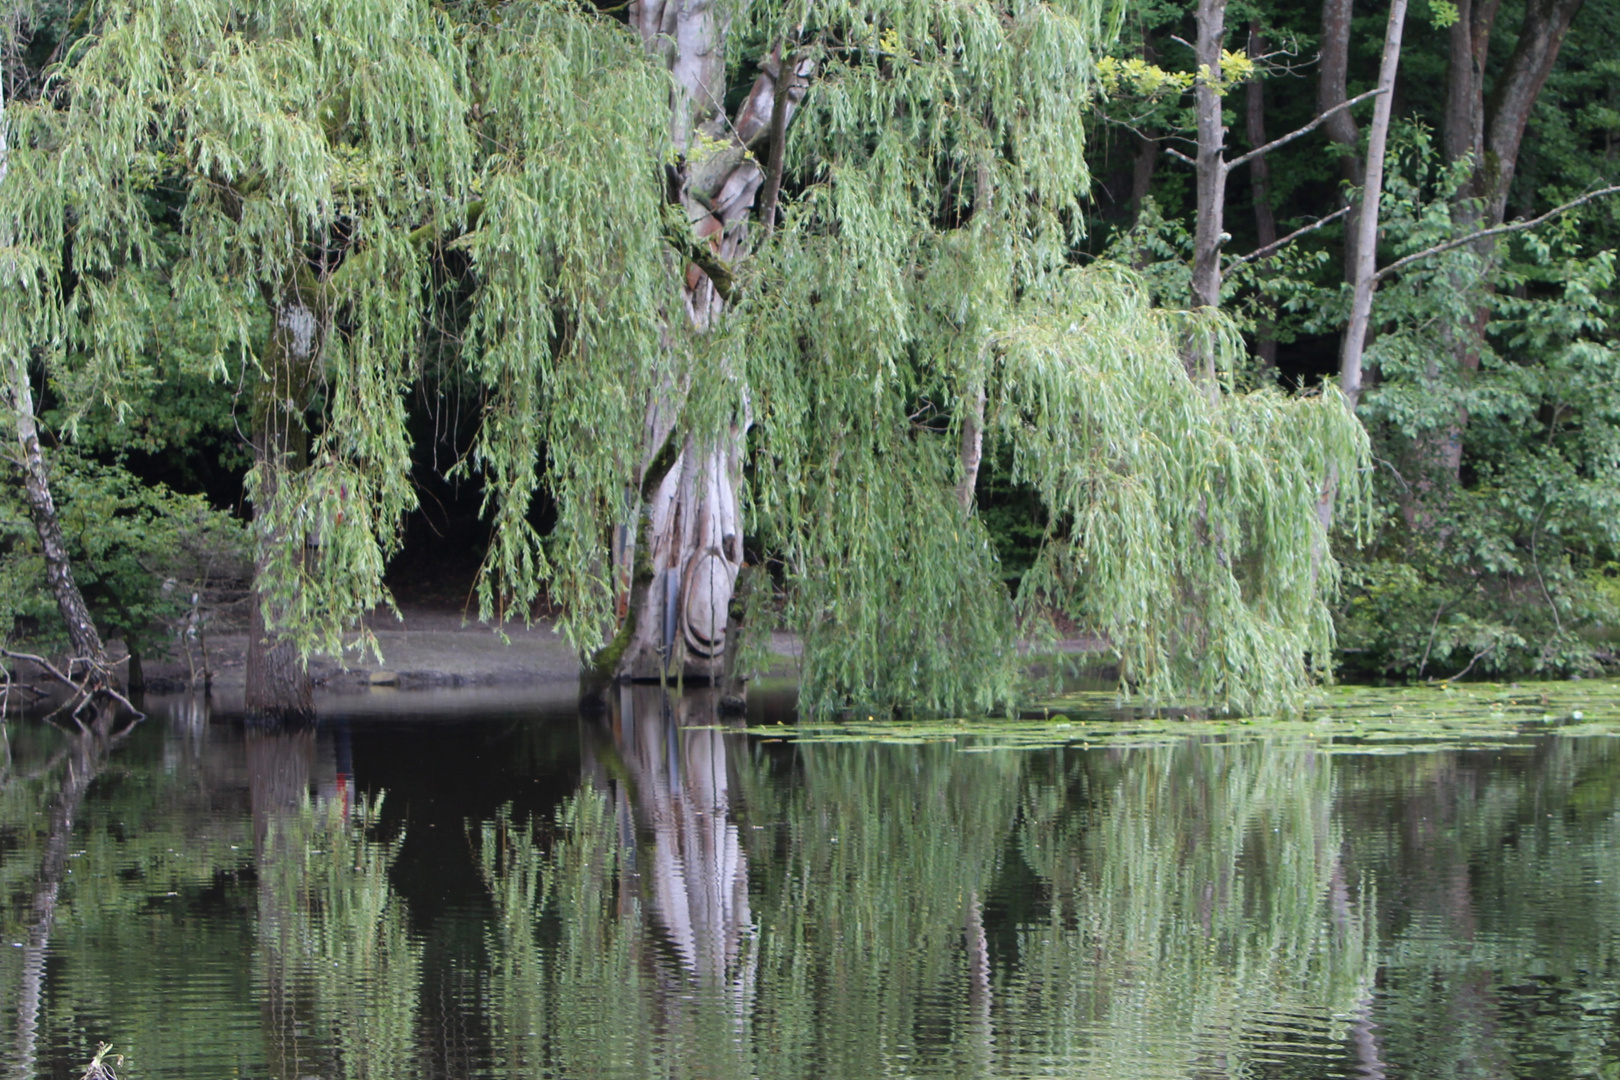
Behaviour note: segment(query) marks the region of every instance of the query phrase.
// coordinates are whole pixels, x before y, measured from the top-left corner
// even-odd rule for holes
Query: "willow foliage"
[[[260,592],[275,599],[272,622],[305,649],[340,650],[343,633],[360,613],[385,599],[380,579],[403,512],[413,506],[403,393],[414,378],[415,344],[424,325],[428,247],[419,238],[454,228],[464,216],[472,181],[473,137],[465,122],[467,80],[451,25],[424,5],[401,0],[377,3],[181,0],[163,4],[103,3],[91,10],[89,30],[53,72],[42,97],[15,117],[14,177],[5,194],[17,224],[26,302],[7,305],[7,346],[37,349],[72,403],[89,402],[92,390],[115,404],[121,385],[142,371],[147,292],[137,286],[142,268],[159,266],[184,315],[209,333],[216,376],[271,388],[270,414],[303,431],[306,462],[261,461],[247,481],[259,499]],[[271,318],[313,347],[316,359],[311,385],[286,384],[275,364]],[[308,312],[309,325],[286,325],[284,311],[291,303]],[[159,253],[158,232],[178,242]],[[178,221],[159,219],[176,200]]]
[[[1188,333],[1207,334],[1230,365],[1237,337],[1227,324],[1154,310],[1130,273],[1107,264],[1073,268],[1069,253],[1087,180],[1080,116],[1091,92],[1093,52],[1106,35],[1102,8],[1087,3],[948,3],[814,4],[799,12],[819,71],[789,138],[787,169],[803,183],[728,330],[748,370],[757,422],[752,496],[761,531],[781,547],[791,583],[790,616],[805,633],[809,705],[857,700],[984,708],[1006,698],[1015,670],[1014,615],[1059,610],[1107,637],[1131,682],[1158,698],[1191,697],[1233,710],[1269,710],[1292,700],[1308,675],[1305,657],[1324,670],[1333,640],[1326,599],[1337,582],[1315,509],[1330,469],[1347,477],[1344,501],[1361,506],[1366,439],[1335,395],[1299,401],[1272,393],[1240,396],[1189,381],[1179,359]],[[998,583],[985,531],[952,497],[962,474],[958,443],[982,393],[987,454],[1006,446],[1020,478],[1037,488],[1054,527],[1015,607]],[[780,33],[763,13],[758,36]]]
[[[657,172],[658,150],[668,123],[668,83],[632,37],[560,4],[513,5],[477,44],[472,61],[479,87],[480,135],[487,147],[476,181],[483,211],[475,229],[456,243],[468,250],[476,282],[467,361],[488,394],[473,462],[485,475],[495,537],[479,583],[480,611],[487,618],[503,600],[525,611],[543,586],[565,599],[564,633],[583,654],[597,648],[612,617],[612,589],[602,554],[610,528],[627,523],[624,491],[639,464],[643,409],[665,363],[661,331],[679,302],[676,269],[662,236],[662,190]],[[557,522],[548,539],[540,536],[526,517],[543,477],[557,505]]]
[[[3,314],[6,349],[37,348],[62,385],[112,398],[143,362],[133,330],[149,308],[133,274],[158,260],[150,194],[182,192],[180,256],[164,269],[180,305],[213,333],[217,374],[275,383],[270,363],[287,296],[312,307],[318,363],[307,399],[271,402],[308,429],[307,465],[259,464],[249,482],[266,505],[256,523],[266,614],[305,651],[338,649],[358,614],[388,598],[380,580],[412,495],[403,400],[436,308],[435,268],[467,271],[462,361],[486,396],[470,467],[483,473],[495,535],[478,588],[484,616],[525,610],[543,587],[563,603],[567,639],[586,654],[613,632],[614,583],[605,553],[613,530],[633,526],[649,402],[666,397],[700,439],[751,426],[745,497],[760,544],[785,568],[788,618],[805,636],[808,706],[865,702],[982,709],[1010,699],[1018,666],[1013,641],[1030,616],[1058,610],[1106,636],[1132,682],[1158,698],[1193,696],[1231,709],[1268,709],[1290,700],[1332,644],[1325,598],[1336,582],[1315,512],[1321,482],[1336,469],[1356,505],[1366,443],[1336,398],[1240,397],[1189,381],[1178,361],[1189,326],[1152,306],[1128,272],[1071,264],[1087,177],[1081,117],[1093,92],[1093,56],[1112,32],[1098,0],[848,0],[735,6],[723,42],[736,69],[780,46],[813,63],[815,75],[787,133],[781,222],[734,268],[727,313],[710,334],[694,334],[680,307],[689,240],[663,203],[672,85],[667,72],[620,23],[557,2],[516,3],[449,16],[418,0],[105,0],[42,99],[14,120],[12,174],[0,197],[20,227]],[[1054,526],[1023,597],[1008,597],[982,523],[959,503],[964,428],[984,430],[987,454],[1010,449],[1017,475],[1039,491]],[[541,537],[529,515],[542,484],[555,501],[556,527]],[[1192,327],[1235,346],[1230,330]]]

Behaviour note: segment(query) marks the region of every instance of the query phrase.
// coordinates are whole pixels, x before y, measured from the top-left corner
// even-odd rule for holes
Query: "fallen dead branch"
[[[0,646],[0,656],[10,659],[30,662],[69,690],[70,698],[46,718],[50,720],[71,708],[70,716],[83,732],[90,730],[81,718],[82,711],[99,696],[108,697],[120,703],[138,720],[145,720],[145,715],[125,695],[110,684],[107,671],[83,658],[72,658],[68,661],[66,673],[42,655],[21,652]],[[84,671],[82,678],[74,678],[75,670],[82,667]],[[127,658],[116,663],[127,662]]]

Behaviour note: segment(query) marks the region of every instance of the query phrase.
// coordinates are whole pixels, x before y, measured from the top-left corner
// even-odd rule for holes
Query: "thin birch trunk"
[[[67,631],[74,659],[87,665],[91,685],[104,685],[109,673],[106,650],[74,578],[64,536],[49,484],[49,475],[38,433],[27,358],[28,342],[0,343],[5,355],[4,388],[6,404],[12,414],[18,445],[17,465],[22,474],[24,491],[46,566],[46,577]],[[9,162],[8,127],[3,70],[0,70],[0,186],[5,183]],[[0,247],[9,247],[12,240],[9,223],[0,222]],[[16,275],[15,263],[7,264],[3,278],[9,280]]]
[[[1393,88],[1397,72],[1407,0],[1392,0],[1379,76],[1380,93],[1375,100],[1373,121],[1369,133],[1364,185],[1360,197],[1351,311],[1342,346],[1340,370],[1340,389],[1352,411],[1358,406],[1362,382],[1362,363],[1376,281],[1376,250],[1385,153],[1393,103]]]
[[[1198,0],[1196,62],[1202,73],[1194,89],[1197,136],[1196,180],[1197,210],[1192,288],[1194,307],[1219,307],[1222,276],[1221,250],[1227,238],[1224,231],[1224,199],[1228,171],[1224,157],[1226,129],[1223,122],[1219,83],[1222,75],[1221,56],[1225,38],[1225,0]],[[1212,376],[1213,357],[1200,357],[1195,375]]]
[[[45,562],[46,578],[67,631],[73,658],[89,667],[93,682],[106,679],[108,667],[106,650],[74,577],[65,539],[49,485],[49,477],[37,429],[29,376],[22,353],[14,348],[8,354],[6,391],[18,440],[17,465],[22,473],[24,492]]]

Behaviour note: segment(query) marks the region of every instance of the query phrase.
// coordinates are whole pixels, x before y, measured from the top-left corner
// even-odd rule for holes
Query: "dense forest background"
[[[1395,56],[1384,4],[1061,3],[702,5],[723,96],[683,95],[687,41],[643,26],[662,5],[483,4],[187,4],[150,19],[125,5],[47,0],[14,8],[5,23],[6,215],[7,472],[0,490],[0,637],[80,653],[28,481],[33,423],[71,568],[99,633],[150,655],[242,597],[269,667],[339,641],[362,610],[452,585],[487,619],[556,607],[580,652],[607,674],[626,673],[655,608],[667,625],[649,653],[733,665],[751,631],[783,617],[807,636],[818,701],[994,702],[1015,632],[1085,629],[1114,644],[1128,683],[1244,708],[1270,706],[1327,669],[1379,677],[1600,673],[1613,660],[1620,609],[1620,359],[1615,340],[1617,198],[1581,199],[1614,183],[1620,119],[1620,5],[1614,0],[1427,0],[1408,14]],[[1363,184],[1382,162],[1372,303],[1355,392],[1342,390]],[[670,540],[672,572],[644,570],[636,551],[666,552],[652,498],[664,482],[715,536]],[[254,84],[220,60],[273,45],[289,89]],[[1333,426],[1347,399],[1366,434]],[[1369,96],[1393,62],[1393,92]]]
[[[1619,203],[1594,201],[1523,232],[1419,262],[1381,286],[1375,301],[1360,416],[1374,442],[1377,509],[1370,543],[1336,540],[1347,584],[1336,609],[1342,667],[1365,676],[1448,676],[1457,673],[1591,673],[1614,656],[1617,506],[1613,248]],[[1482,228],[1527,220],[1615,182],[1620,13],[1610,2],[1430,4],[1413,8],[1400,55],[1379,248],[1380,266]],[[1196,175],[1169,155],[1192,126],[1179,97],[1165,94],[1145,108],[1139,97],[1105,104],[1090,118],[1095,194],[1090,250],[1132,254],[1166,303],[1186,303]],[[1267,73],[1224,99],[1230,142],[1243,151],[1303,126],[1335,100],[1335,72],[1352,97],[1376,85],[1387,8],[1330,1],[1326,4],[1231,6],[1231,49],[1246,46]],[[1302,237],[1229,283],[1229,302],[1244,310],[1250,360],[1239,380],[1307,388],[1337,374],[1346,306],[1347,227],[1343,219]],[[1361,162],[1345,148],[1365,143],[1367,105],[1356,122],[1328,125],[1234,173],[1227,197],[1228,251],[1243,256],[1338,210],[1361,180]],[[1189,5],[1134,4],[1115,55],[1187,71],[1193,12]],[[1480,69],[1471,88],[1455,77],[1471,55]],[[1523,124],[1515,158],[1506,146],[1512,124]]]

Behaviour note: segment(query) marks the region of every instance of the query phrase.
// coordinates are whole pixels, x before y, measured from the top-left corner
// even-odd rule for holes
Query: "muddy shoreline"
[[[407,691],[491,687],[546,686],[558,694],[576,689],[580,672],[579,658],[556,630],[554,620],[541,616],[527,625],[512,622],[498,630],[444,609],[402,607],[398,619],[390,612],[378,612],[366,620],[382,657],[350,651],[339,657],[318,654],[309,661],[317,693],[325,695],[362,693],[376,689]],[[205,670],[213,694],[227,699],[242,694],[248,637],[243,633],[209,635],[205,641],[171,645],[168,656],[143,658],[143,673],[148,693],[168,693],[200,688]],[[780,678],[797,674],[798,643],[794,635],[773,633],[771,675]]]
[[[309,661],[318,703],[359,705],[357,698],[371,696],[378,706],[404,692],[446,701],[456,695],[572,705],[578,700],[580,669],[578,658],[548,616],[504,626],[499,632],[444,605],[401,605],[399,617],[382,610],[366,620],[382,656],[349,652],[341,657],[318,655]],[[215,706],[229,712],[240,705],[244,687],[247,634],[237,631],[207,634],[203,640],[170,641],[166,655],[143,656],[144,694],[156,697],[207,691]],[[771,641],[771,662],[756,682],[780,689],[797,683],[801,643],[794,633],[774,632]],[[17,673],[19,681],[53,695],[49,677],[22,664]],[[1062,653],[1095,653],[1102,643],[1079,638],[1059,643]],[[122,641],[108,643],[115,658],[125,656]]]

